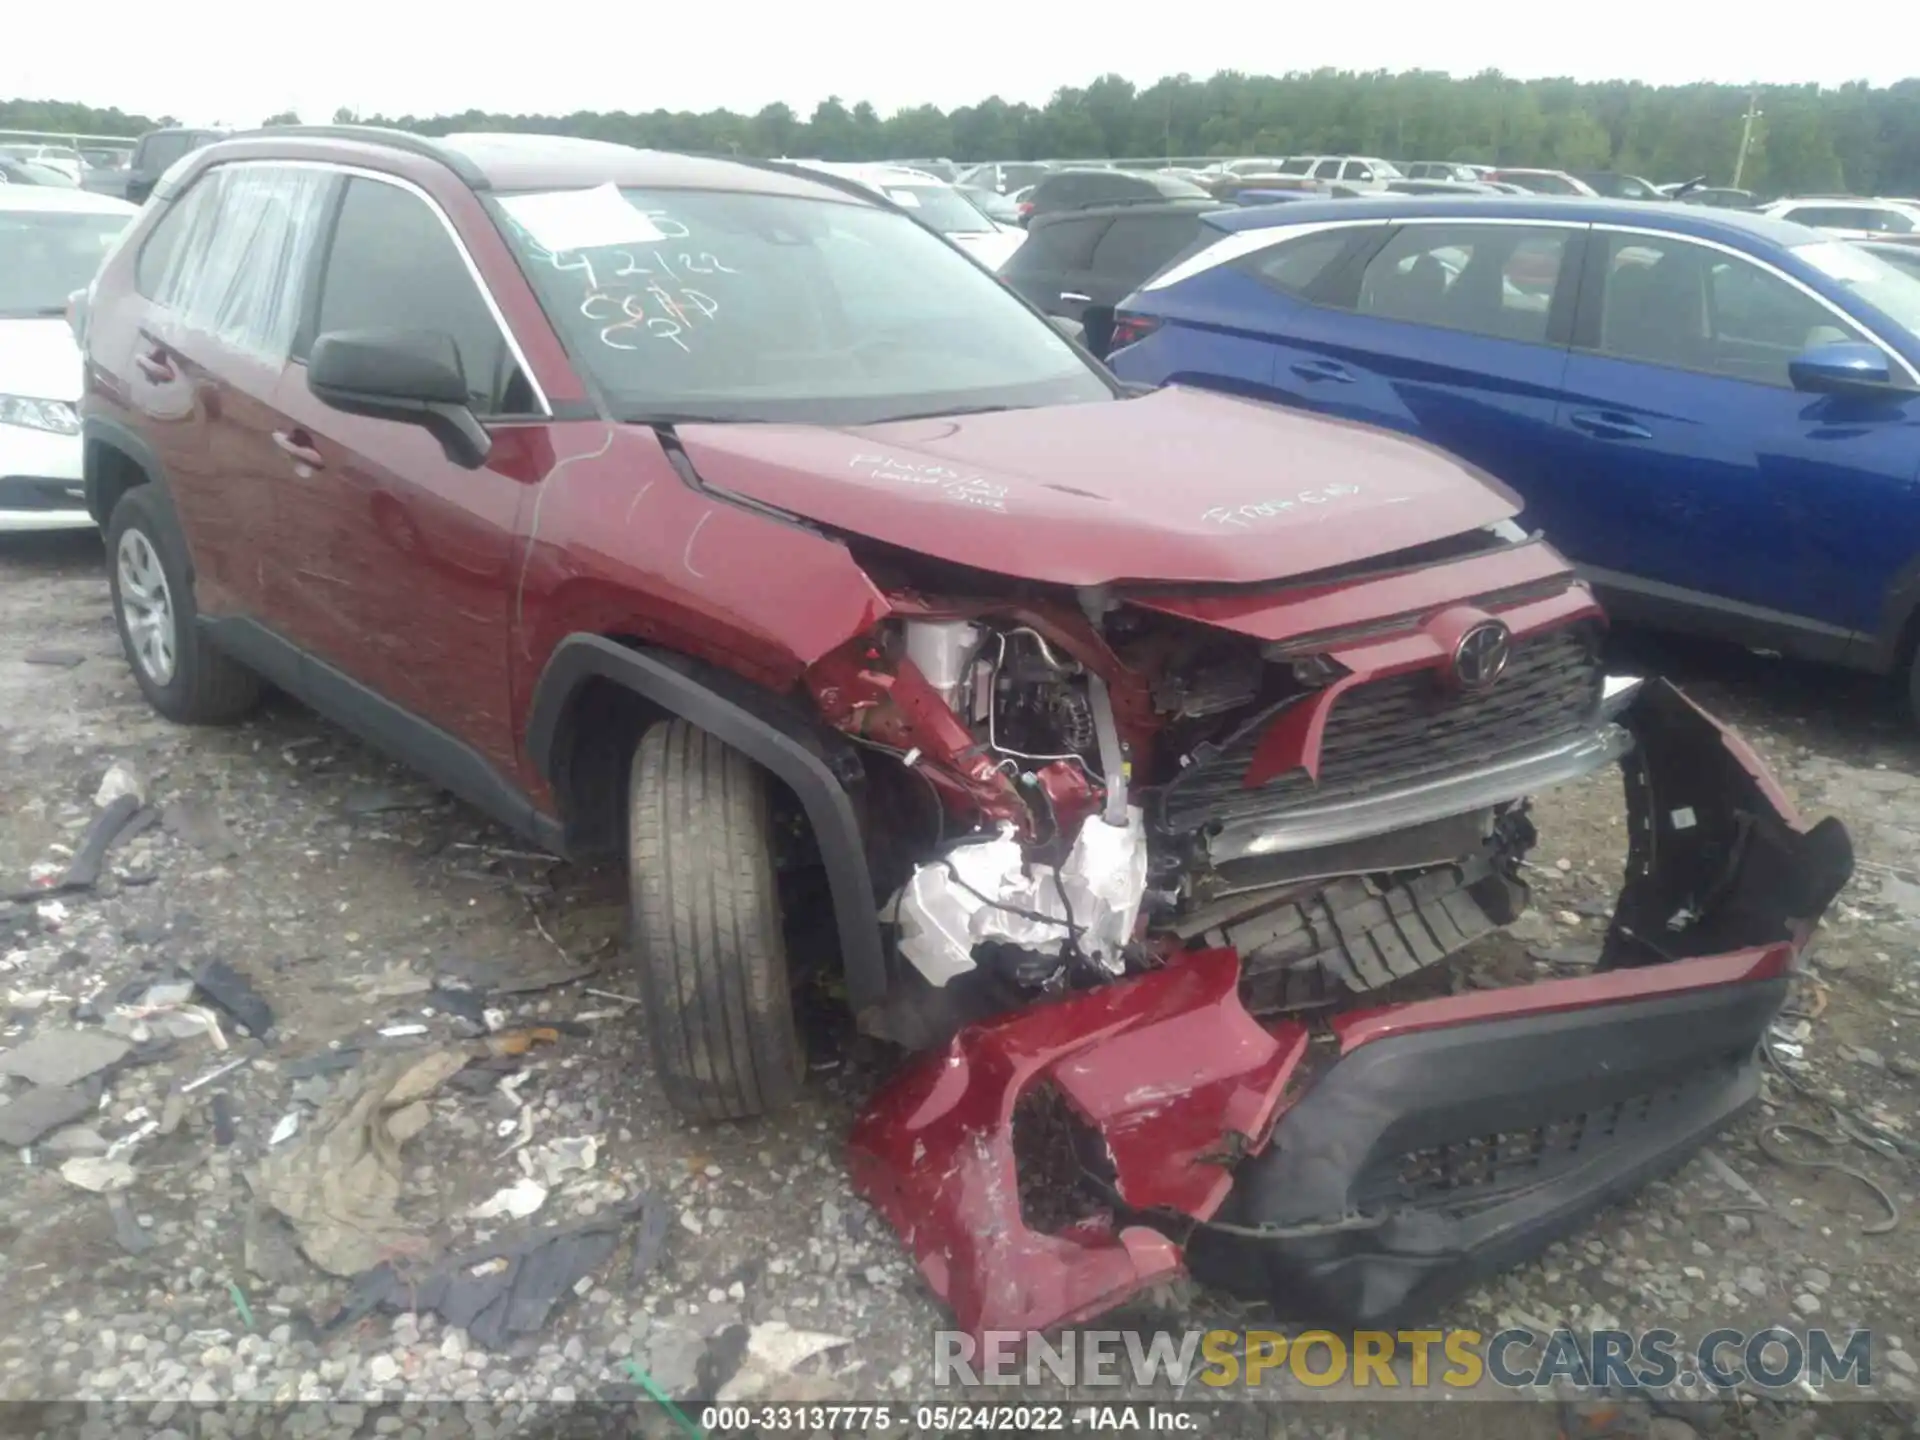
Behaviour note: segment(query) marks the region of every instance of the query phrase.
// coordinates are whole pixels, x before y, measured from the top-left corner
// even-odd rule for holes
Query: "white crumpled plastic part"
[[[1114,826],[1095,816],[1085,821],[1063,866],[1029,875],[1019,843],[1007,832],[993,840],[954,847],[943,859],[919,866],[897,897],[895,908],[901,932],[900,951],[932,985],[941,986],[974,968],[973,948],[986,941],[1000,941],[1043,954],[1058,955],[1069,931],[1068,915],[1079,932],[1080,949],[1117,976],[1123,969],[1122,951],[1133,932],[1146,885],[1147,857],[1142,810],[1130,808],[1126,826]]]

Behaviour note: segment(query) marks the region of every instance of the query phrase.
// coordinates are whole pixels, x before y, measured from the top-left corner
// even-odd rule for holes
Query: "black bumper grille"
[[[1251,790],[1241,783],[1261,737],[1258,731],[1181,774],[1162,794],[1160,818],[1165,828],[1178,834],[1234,819],[1283,814],[1291,808],[1361,797],[1472,770],[1503,757],[1577,734],[1595,724],[1604,680],[1594,629],[1582,624],[1516,640],[1509,666],[1498,682],[1485,691],[1467,694],[1445,687],[1437,670],[1416,671],[1357,686],[1336,699],[1324,733],[1318,784],[1298,769]]]

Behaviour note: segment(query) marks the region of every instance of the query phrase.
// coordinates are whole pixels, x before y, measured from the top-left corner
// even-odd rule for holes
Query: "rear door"
[[[1920,500],[1915,491],[1920,400],[1910,392],[1872,399],[1806,394],[1793,389],[1787,366],[1804,348],[1828,341],[1871,341],[1850,318],[1785,276],[1737,252],[1668,234],[1596,228],[1559,414],[1548,518],[1560,547],[1589,569],[1623,611],[1802,654],[1833,657],[1857,634],[1876,629],[1887,584],[1920,548]]]
[[[1349,256],[1335,285],[1320,284],[1323,303],[1295,307],[1276,339],[1275,390],[1302,407],[1395,428],[1434,442],[1510,483],[1534,508],[1548,462],[1561,377],[1565,369],[1584,225],[1460,221],[1400,224],[1369,252]],[[1269,251],[1267,267],[1285,263],[1285,254]]]
[[[129,400],[142,414],[142,429],[159,449],[192,552],[200,607],[209,616],[246,615],[276,626],[270,590],[275,537],[272,488],[285,463],[272,438],[281,425],[273,407],[337,177],[327,171],[256,162],[230,162],[207,170],[171,204],[136,257],[136,285],[149,302],[120,369],[128,378]]]

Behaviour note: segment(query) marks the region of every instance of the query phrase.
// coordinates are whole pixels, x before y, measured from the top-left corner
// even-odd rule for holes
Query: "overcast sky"
[[[1890,43],[1895,22],[1920,39],[1910,0],[1855,0],[1853,24],[1802,23],[1808,10],[1761,11],[1664,0],[1614,0],[1600,7],[1484,0],[1380,0],[1358,7],[1185,0],[1177,6],[1065,4],[1062,0],[974,0],[948,5],[849,0],[784,3],[502,4],[494,0],[428,7],[409,0],[347,0],[299,9],[252,0],[197,0],[186,8],[94,0],[79,27],[66,7],[18,0],[0,42],[0,97],[63,99],[200,123],[250,124],[286,108],[323,122],[341,105],[378,114],[731,108],[748,113],[779,99],[805,115],[826,95],[869,100],[883,113],[921,102],[951,108],[992,95],[1040,104],[1055,90],[1113,70],[1142,85],[1182,71],[1200,78],[1226,67],[1264,74],[1328,66],[1349,69],[1438,69],[1464,75],[1493,66],[1518,77],[1632,78],[1653,82],[1891,82],[1916,69],[1914,46]]]

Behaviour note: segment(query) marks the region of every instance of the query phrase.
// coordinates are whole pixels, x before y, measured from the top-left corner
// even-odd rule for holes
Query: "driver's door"
[[[1857,398],[1799,393],[1788,378],[1788,362],[1811,344],[1867,338],[1844,314],[1753,259],[1675,236],[1595,228],[1554,432],[1557,453],[1545,471],[1563,521],[1551,537],[1604,587],[1619,612],[1811,655],[1838,655],[1853,635],[1876,628],[1887,582],[1913,557],[1920,532],[1914,481],[1920,453],[1920,401],[1913,397]]]
[[[453,464],[423,426],[346,414],[322,404],[308,388],[303,354],[295,354],[274,402],[287,427],[275,437],[283,462],[276,497],[278,610],[296,644],[353,680],[481,751],[507,774],[515,770],[508,653],[517,514],[536,476],[510,464],[519,447],[497,443],[490,463],[472,471]],[[304,341],[334,330],[387,329],[439,331],[455,338],[476,414],[493,429],[534,417],[534,397],[441,214],[419,194],[386,181],[355,176],[346,185]]]

